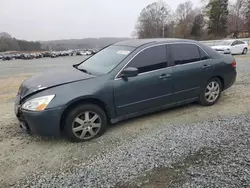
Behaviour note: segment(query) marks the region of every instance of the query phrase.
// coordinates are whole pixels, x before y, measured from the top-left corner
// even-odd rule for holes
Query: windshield
[[[112,70],[126,57],[135,49],[131,47],[121,46],[110,46],[102,50],[85,61],[76,68],[81,69],[82,69],[91,74],[96,74],[101,75],[109,73]]]
[[[221,42],[220,41],[219,45],[230,46],[231,45],[233,41],[225,40]]]

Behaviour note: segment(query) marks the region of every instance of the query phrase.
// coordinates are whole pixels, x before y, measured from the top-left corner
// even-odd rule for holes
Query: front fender
[[[112,116],[114,116],[115,110],[113,96],[113,87],[112,82],[110,82],[99,79],[97,80],[93,79],[91,80],[85,80],[77,82],[62,85],[47,89],[37,93],[28,98],[27,100],[38,97],[55,94],[56,96],[50,103],[47,107],[47,109],[49,109],[61,107],[64,109],[79,100],[91,99],[95,99],[100,101],[104,103],[109,109],[112,113]]]

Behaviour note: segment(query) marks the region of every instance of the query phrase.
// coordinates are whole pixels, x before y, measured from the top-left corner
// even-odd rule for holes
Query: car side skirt
[[[173,107],[176,107],[181,105],[188,104],[194,102],[198,100],[198,97],[194,97],[196,98],[193,98],[177,102],[161,106],[159,106],[159,107],[146,110],[134,113],[119,117],[115,118],[110,120],[111,123],[114,124],[120,121],[132,118],[139,116],[141,116],[147,114],[148,114],[159,111]]]

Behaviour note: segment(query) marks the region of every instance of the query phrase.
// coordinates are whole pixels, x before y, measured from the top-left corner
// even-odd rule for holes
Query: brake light
[[[232,67],[235,68],[236,68],[236,63],[235,59],[232,63]]]

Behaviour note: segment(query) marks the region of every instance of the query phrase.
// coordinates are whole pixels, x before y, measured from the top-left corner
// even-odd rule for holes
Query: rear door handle
[[[206,64],[202,66],[202,69],[205,69],[211,67],[211,65],[208,65]]]
[[[171,74],[163,74],[158,78],[161,79],[165,79],[171,77]]]

